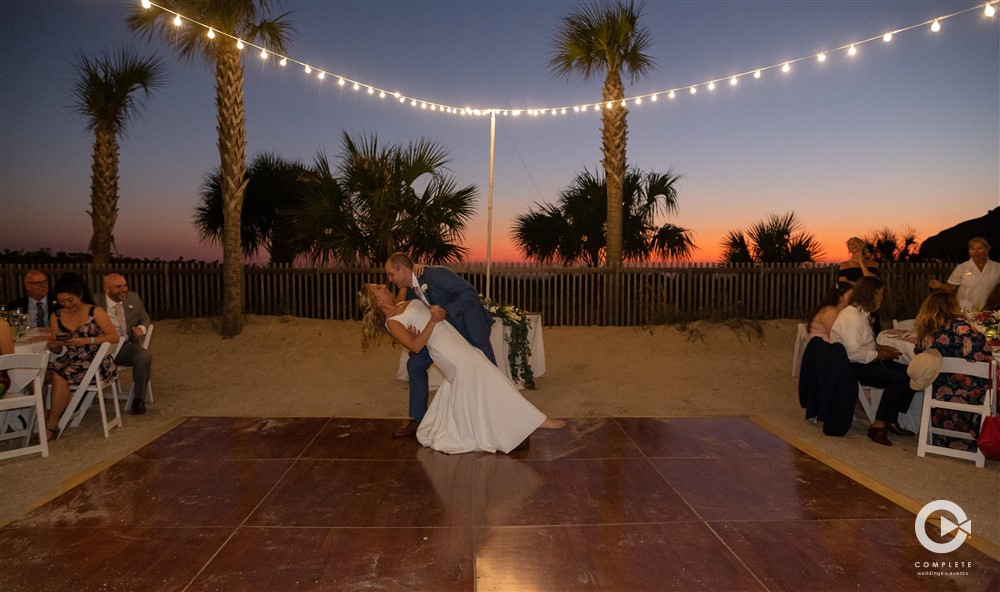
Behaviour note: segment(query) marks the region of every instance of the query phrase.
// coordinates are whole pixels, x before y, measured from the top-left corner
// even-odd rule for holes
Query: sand
[[[970,462],[936,456],[916,457],[916,438],[891,437],[894,447],[877,446],[866,438],[867,421],[858,419],[847,437],[824,437],[820,427],[805,421],[797,396],[797,379],[789,376],[796,321],[765,321],[762,339],[718,325],[702,326],[696,338],[673,327],[547,327],[544,332],[547,372],[536,379],[537,390],[522,393],[550,417],[578,417],[735,415],[748,416],[787,441],[916,513],[922,505],[937,498],[957,502],[973,520],[973,544],[1000,560],[1000,462],[988,462],[982,470]],[[103,439],[96,404],[79,428],[72,428],[51,446],[50,458],[30,456],[0,462],[0,524],[6,524],[148,443],[187,416],[346,417],[405,417],[407,406],[407,384],[395,378],[401,350],[388,344],[367,353],[360,352],[360,326],[357,322],[250,316],[240,337],[223,340],[209,319],[158,321],[151,347],[154,355],[153,392],[155,399],[145,416],[124,415],[124,426]]]

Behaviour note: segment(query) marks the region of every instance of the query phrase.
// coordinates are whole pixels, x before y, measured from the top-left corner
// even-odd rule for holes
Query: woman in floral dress
[[[967,321],[960,316],[960,308],[957,298],[953,293],[938,291],[932,293],[922,304],[916,320],[918,338],[915,350],[917,354],[927,349],[935,349],[944,357],[962,358],[971,362],[992,361],[992,353],[984,335],[980,333]],[[980,414],[940,408],[934,408],[930,420],[931,426],[970,434],[972,440],[932,434],[932,444],[962,450],[975,451],[982,418]],[[985,394],[989,387],[989,379],[955,373],[939,375],[933,385],[933,396],[936,400],[966,404],[982,404]]]
[[[54,288],[57,301],[61,308],[52,313],[50,320],[50,335],[47,348],[54,354],[59,356],[52,359],[49,370],[52,374],[52,407],[46,423],[49,439],[57,435],[59,421],[70,400],[70,385],[80,383],[102,343],[118,343],[119,336],[104,309],[95,305],[83,280],[75,274],[68,273],[59,278]],[[100,372],[102,380],[110,381],[117,378],[117,370],[112,356],[106,356],[102,362]]]

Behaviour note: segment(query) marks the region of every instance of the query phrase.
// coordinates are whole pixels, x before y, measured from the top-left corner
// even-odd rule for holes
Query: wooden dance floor
[[[917,543],[912,513],[794,448],[745,417],[573,419],[563,431],[537,431],[528,450],[507,455],[478,453],[450,457],[389,436],[400,420],[303,418],[299,419],[191,418],[153,442],[0,531],[0,591],[17,591],[338,591],[366,590],[467,591],[687,591],[1000,590],[1000,563],[966,544],[948,555],[934,555]],[[948,569],[922,567],[930,561],[951,561]]]

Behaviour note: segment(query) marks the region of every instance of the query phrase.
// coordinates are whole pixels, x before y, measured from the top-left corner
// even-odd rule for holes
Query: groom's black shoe
[[[412,419],[405,427],[398,431],[392,433],[392,438],[406,438],[415,437],[420,423]]]

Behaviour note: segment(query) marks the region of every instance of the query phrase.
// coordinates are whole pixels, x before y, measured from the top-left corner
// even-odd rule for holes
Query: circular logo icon
[[[943,554],[951,552],[959,548],[972,533],[972,523],[962,508],[953,502],[945,500],[935,500],[925,505],[916,516],[915,523],[915,533],[918,540],[925,549],[934,553]],[[941,543],[936,542],[927,535],[926,524],[929,517],[936,512],[947,512],[952,518],[942,515],[940,517],[940,534],[942,538],[956,531],[958,531],[951,540]]]

